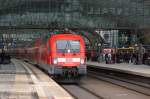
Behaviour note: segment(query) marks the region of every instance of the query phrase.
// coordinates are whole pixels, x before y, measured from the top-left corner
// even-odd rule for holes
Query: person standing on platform
[[[134,53],[133,58],[134,56],[134,64],[136,64],[137,66],[138,62],[138,53],[136,53],[138,52]]]
[[[2,50],[0,50],[1,51],[0,54],[0,65],[2,62],[2,56],[1,58],[2,54]]]
[[[146,51],[143,55],[143,58],[142,63],[145,64],[148,59],[148,53]]]
[[[108,64],[111,64],[112,62],[112,54],[110,52],[108,55]]]
[[[130,54],[128,51],[126,54],[126,62],[129,63],[130,61],[130,57],[131,59]]]
[[[0,55],[1,59],[1,63],[3,63],[6,55],[5,54],[4,50],[2,48],[2,51]]]
[[[108,64],[109,59],[108,52],[107,54],[106,52],[105,57],[106,64]]]
[[[124,60],[124,56],[123,52],[120,52],[119,55],[119,63],[122,63]]]
[[[126,51],[123,55],[123,59],[125,63],[127,63],[128,57]]]
[[[116,62],[119,63],[120,63],[119,58],[119,53],[117,51],[116,56]]]
[[[112,53],[111,58],[112,56],[112,63],[115,63],[116,61],[116,57],[115,53]]]
[[[92,48],[91,50],[90,57],[90,61],[92,61],[94,56],[94,52]]]

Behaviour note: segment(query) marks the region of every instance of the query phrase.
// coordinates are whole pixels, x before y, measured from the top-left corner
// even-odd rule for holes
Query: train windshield
[[[80,42],[77,40],[58,40],[57,42],[56,40],[57,52],[60,53],[75,53],[80,52]]]

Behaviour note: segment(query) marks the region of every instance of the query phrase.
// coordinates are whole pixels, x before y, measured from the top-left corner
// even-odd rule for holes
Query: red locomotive
[[[25,58],[39,65],[39,67],[43,69],[49,73],[50,75],[54,76],[73,77],[79,77],[80,75],[84,75],[86,74],[85,55],[85,46],[83,38],[79,35],[75,34],[64,33],[66,34],[55,34],[48,37],[48,36],[38,39],[35,41],[34,46],[32,46],[24,48],[24,55],[20,55],[24,57],[20,57],[22,58]],[[22,48],[21,50],[23,50]]]

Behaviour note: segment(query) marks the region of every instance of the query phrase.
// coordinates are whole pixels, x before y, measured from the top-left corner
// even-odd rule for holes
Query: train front
[[[54,75],[66,77],[64,78],[72,78],[81,76],[86,74],[85,56],[85,46],[83,38],[81,36],[73,34],[59,34],[54,36],[53,36],[50,41],[51,50],[52,64],[53,64],[52,67],[53,67],[52,70],[54,74]]]

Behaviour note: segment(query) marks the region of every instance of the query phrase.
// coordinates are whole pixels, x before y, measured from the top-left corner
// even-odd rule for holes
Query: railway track
[[[113,84],[127,89],[130,90],[137,92],[141,94],[143,94],[150,97],[150,78],[143,77],[134,75],[127,74],[118,72],[113,72],[112,70],[112,72],[108,70],[109,71],[105,70],[98,70],[97,67],[94,71],[94,69],[89,69],[88,67],[88,76],[92,77],[96,79],[101,80],[106,82],[111,83]]]
[[[72,95],[72,97],[74,97],[76,99],[105,99],[100,96],[89,90],[84,87],[81,86],[83,85],[79,85],[82,83],[78,83],[74,82],[76,83],[72,82],[74,83],[70,82],[72,83],[64,82],[59,82],[59,83],[68,93]],[[47,72],[46,72],[42,70],[44,72],[48,75]],[[39,69],[41,69],[40,67]]]
[[[89,90],[85,88],[80,85],[76,84],[77,85],[73,84],[75,85],[62,85],[62,87],[66,90],[76,99],[104,99],[102,97]]]
[[[84,78],[76,84],[62,85],[61,86],[65,89],[77,99],[149,99],[150,97],[150,89],[149,80],[145,79],[147,78],[142,78],[142,80],[141,82],[138,78],[130,79],[126,79],[130,76],[128,75],[125,77],[121,77],[124,76],[126,75],[121,74],[123,76],[119,77],[118,75],[120,75],[120,74],[116,74],[112,72],[110,72],[107,74],[108,73],[104,71],[102,71],[106,73],[99,73],[100,71],[96,69],[95,71],[88,69],[88,73],[87,77]],[[133,74],[132,77],[134,77]]]

